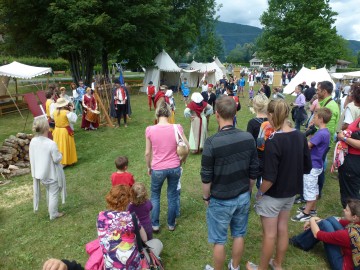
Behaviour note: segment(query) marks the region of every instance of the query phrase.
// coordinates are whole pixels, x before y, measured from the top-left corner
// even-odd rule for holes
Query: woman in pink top
[[[145,137],[146,135],[146,147],[145,156],[148,169],[148,174],[151,175],[151,202],[153,206],[151,217],[152,227],[154,232],[158,232],[160,226],[159,222],[160,208],[160,198],[162,186],[166,178],[168,185],[167,189],[168,207],[168,216],[167,220],[169,230],[172,231],[175,229],[176,207],[178,198],[177,187],[181,175],[180,160],[176,152],[177,146],[174,125],[168,123],[168,119],[171,115],[171,110],[168,104],[162,101],[157,108],[155,113],[157,120],[157,124],[146,128]],[[186,143],[188,145],[187,139],[184,134],[182,126],[178,124],[178,129]]]

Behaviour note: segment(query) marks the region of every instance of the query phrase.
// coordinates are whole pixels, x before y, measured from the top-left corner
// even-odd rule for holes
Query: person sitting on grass
[[[311,250],[319,241],[323,242],[326,255],[331,268],[332,269],[343,269],[349,270],[358,269],[359,265],[359,242],[355,240],[359,239],[360,225],[360,200],[352,199],[348,199],[346,207],[344,210],[344,218],[338,219],[334,217],[330,217],[323,220],[318,217],[311,217],[309,221],[304,224],[304,232],[289,239],[290,244],[305,251]]]
[[[309,174],[304,174],[303,181],[303,190],[304,198],[306,201],[306,205],[299,208],[300,213],[291,218],[292,221],[298,221],[302,222],[310,220],[311,215],[316,215],[316,199],[319,194],[318,177],[321,173],[323,169],[323,157],[326,153],[328,149],[330,141],[330,131],[326,128],[326,124],[330,121],[332,113],[331,113],[330,109],[324,107],[316,110],[313,120],[315,127],[316,125],[319,129],[310,140],[308,143],[309,148],[311,151],[312,168]]]
[[[115,159],[115,164],[118,172],[114,172],[111,176],[111,178],[112,186],[121,185],[127,185],[131,187],[135,182],[133,175],[131,173],[127,172],[128,164],[128,158],[125,156],[120,156]]]

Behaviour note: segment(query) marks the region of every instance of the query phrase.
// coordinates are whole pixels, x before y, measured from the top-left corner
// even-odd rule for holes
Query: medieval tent
[[[309,86],[314,80],[317,83],[323,81],[329,81],[333,83],[335,89],[335,84],[332,79],[326,68],[322,68],[314,70],[309,69],[305,67],[302,67],[295,77],[291,79],[290,83],[284,88],[284,93],[287,94],[292,93],[297,85],[301,84],[305,81]]]
[[[188,83],[189,87],[198,87],[204,79],[205,80],[210,84],[211,84],[215,85],[217,81],[221,80],[224,74],[220,67],[217,65],[215,61],[214,61],[210,63],[199,63],[195,61],[191,61],[193,62],[188,66],[186,70],[183,70],[182,77],[182,78],[186,77],[188,79]]]
[[[177,89],[180,85],[180,73],[182,69],[178,67],[168,54],[164,50],[156,56],[154,60],[155,66],[146,68],[145,76],[143,82],[143,86],[140,90],[142,92],[146,92],[146,89],[149,82],[152,81],[155,87],[157,88],[161,85],[166,85],[171,88],[175,87]]]
[[[53,72],[51,71],[53,70],[49,67],[38,67],[22,64],[18,62],[15,61],[11,63],[0,67],[0,76],[11,77],[17,79],[31,79],[37,76],[38,76]],[[16,102],[14,98],[11,94],[9,90],[5,87],[8,94],[21,115],[22,116],[20,111],[16,104]],[[17,87],[17,82],[15,79],[16,85],[16,95],[18,94]]]

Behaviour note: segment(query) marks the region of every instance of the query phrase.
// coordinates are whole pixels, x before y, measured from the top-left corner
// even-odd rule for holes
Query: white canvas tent
[[[347,79],[360,78],[360,71],[356,71],[352,72],[338,73],[332,73],[331,76],[336,79]]]
[[[0,76],[12,77],[18,79],[31,79],[37,76],[38,76],[53,72],[51,71],[53,70],[49,67],[38,67],[22,64],[18,62],[15,61],[11,63],[0,67]],[[6,86],[5,87],[10,97],[20,114],[22,117],[22,115],[13,97]],[[16,94],[18,94],[17,83],[16,79],[15,81],[16,85],[15,90],[16,88]]]
[[[51,71],[53,70],[49,67],[38,67],[22,64],[18,62],[15,61],[11,63],[0,67],[0,76],[5,76],[23,79],[31,79],[37,76],[53,72]]]
[[[168,54],[164,50],[156,56],[154,60],[155,64],[155,67],[147,68],[143,82],[143,87],[141,88],[141,92],[146,92],[147,85],[151,80],[156,88],[163,84],[167,85],[168,87],[173,86],[179,87],[180,83],[180,73],[182,69],[178,67]]]
[[[219,67],[215,61],[214,61],[210,63],[199,63],[195,61],[191,61],[193,62],[188,66],[186,70],[183,70],[182,77],[186,77],[188,79],[188,83],[189,87],[198,87],[198,84],[200,84],[203,78],[205,73],[207,73],[206,78],[207,82],[214,85],[222,78],[224,74],[220,67]]]
[[[225,66],[222,64],[218,58],[219,57],[215,57],[214,62],[215,60],[215,62],[219,67],[222,71],[225,76],[227,74],[227,70]]]
[[[293,92],[296,86],[304,82],[304,81],[309,85],[314,81],[317,83],[323,81],[329,81],[333,83],[334,88],[335,88],[335,84],[327,70],[324,68],[322,68],[314,70],[309,69],[305,67],[302,67],[295,77],[291,79],[290,83],[284,88],[284,93],[287,94]]]

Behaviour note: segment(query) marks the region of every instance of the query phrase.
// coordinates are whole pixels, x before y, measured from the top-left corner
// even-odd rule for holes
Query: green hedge
[[[68,61],[62,58],[50,59],[34,57],[20,57],[4,56],[0,56],[0,63],[7,63],[7,64],[12,62],[15,61],[25,64],[40,67],[51,67],[53,71],[69,71],[69,66]]]
[[[336,69],[336,72],[348,72],[359,71],[360,69],[360,68],[347,68],[345,69]]]

